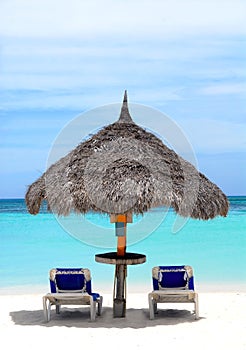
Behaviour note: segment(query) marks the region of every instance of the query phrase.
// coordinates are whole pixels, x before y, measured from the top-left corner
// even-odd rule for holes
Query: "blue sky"
[[[0,5],[0,153],[1,160],[0,175],[0,198],[24,197],[26,189],[45,169],[48,155],[54,141],[61,130],[80,113],[104,105],[121,102],[124,90],[128,90],[129,102],[149,106],[167,115],[180,127],[192,146],[196,156],[199,170],[220,186],[227,195],[246,195],[246,167],[245,163],[246,139],[246,79],[246,47],[245,43],[246,25],[246,2],[238,0],[156,0],[106,1],[60,0],[1,0]],[[160,122],[153,118],[149,125],[153,130],[160,131]],[[82,133],[96,123],[85,118],[86,126]],[[100,121],[107,124],[116,120],[110,117]]]

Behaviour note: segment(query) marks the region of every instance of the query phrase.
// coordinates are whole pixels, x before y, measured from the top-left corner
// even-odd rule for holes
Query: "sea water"
[[[117,243],[114,232],[114,227],[107,216],[90,213],[81,220],[81,229],[78,219],[74,229],[80,231],[78,235],[71,233],[64,222],[51,213],[43,205],[38,215],[30,215],[27,210],[24,199],[0,199],[0,291],[26,287],[31,291],[36,286],[43,286],[48,287],[48,271],[54,267],[87,267],[92,271],[93,283],[98,288],[107,286],[109,290],[113,287],[114,266],[95,262],[95,254],[115,251]],[[246,286],[246,197],[229,197],[230,209],[227,218],[219,217],[207,221],[191,219],[184,221],[177,232],[173,228],[178,216],[171,210],[165,212],[164,208],[159,208],[153,211],[147,216],[133,218],[133,224],[128,224],[129,230],[127,234],[128,246],[126,251],[145,254],[147,259],[144,264],[129,266],[127,280],[129,289],[144,286],[151,289],[151,270],[153,266],[162,265],[190,265],[194,268],[195,280],[200,285],[230,285],[236,290]]]

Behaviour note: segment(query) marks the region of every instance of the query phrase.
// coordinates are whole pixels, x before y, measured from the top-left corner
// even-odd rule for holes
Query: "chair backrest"
[[[192,267],[187,265],[183,265],[181,266],[157,266],[152,269],[153,288],[154,290],[173,289],[184,289],[194,290],[194,279]]]
[[[50,287],[52,293],[63,292],[63,293],[68,292],[86,292],[91,294],[91,279],[90,270],[85,268],[55,268],[50,270]]]

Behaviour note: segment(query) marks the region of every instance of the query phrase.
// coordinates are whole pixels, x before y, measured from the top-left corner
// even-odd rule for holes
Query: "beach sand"
[[[56,315],[54,309],[49,323],[44,323],[42,305],[42,295],[46,293],[0,295],[0,315],[1,349],[43,349],[102,349],[142,349],[199,349],[246,349],[246,292],[235,292],[215,293],[210,291],[199,293],[200,319],[195,321],[193,313],[193,304],[159,304],[162,309],[153,321],[149,320],[147,293],[127,293],[127,309],[125,318],[113,318],[112,309],[112,293],[106,292],[101,292],[104,298],[102,315],[97,317],[95,322],[89,321],[89,307],[62,307],[61,315]],[[169,310],[164,310],[165,306]]]

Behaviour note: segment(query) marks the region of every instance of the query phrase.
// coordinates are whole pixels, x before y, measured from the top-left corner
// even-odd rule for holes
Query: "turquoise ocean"
[[[24,199],[0,199],[0,293],[5,293],[11,290],[17,292],[23,290],[31,292],[37,290],[46,291],[48,287],[48,271],[54,267],[88,267],[92,273],[94,290],[106,287],[109,291],[113,289],[114,266],[95,262],[95,254],[103,253],[116,250],[106,247],[107,243],[106,235],[114,235],[114,225],[109,223],[109,218],[98,214],[88,214],[81,225],[84,237],[88,236],[93,237],[93,232],[97,232],[101,238],[102,245],[92,239],[84,242],[68,233],[54,215],[43,206],[39,214],[34,216],[28,213]],[[178,232],[173,233],[173,226],[177,216],[171,209],[154,229],[152,224],[156,216],[162,212],[163,208],[155,209],[144,223],[144,230],[148,233],[148,224],[150,233],[129,240],[130,244],[126,251],[145,254],[147,259],[146,263],[128,267],[127,283],[128,291],[135,290],[139,292],[143,289],[151,290],[151,270],[154,265],[190,265],[194,268],[195,282],[197,286],[216,286],[221,290],[226,286],[234,290],[246,290],[246,196],[229,197],[230,209],[227,218],[218,217],[212,220],[205,221],[189,219]],[[111,227],[107,232],[103,230],[103,226]],[[134,228],[127,233],[134,236]],[[135,220],[141,222],[141,217]]]

